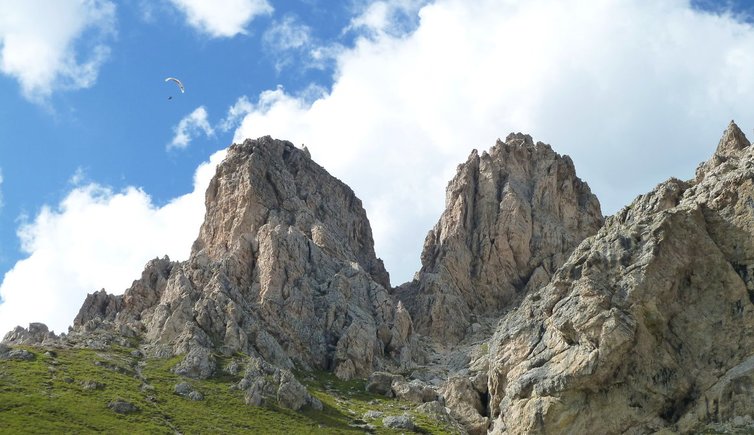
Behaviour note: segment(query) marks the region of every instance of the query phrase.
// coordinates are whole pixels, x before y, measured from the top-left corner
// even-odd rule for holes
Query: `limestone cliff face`
[[[754,152],[740,129],[731,122],[713,158],[701,165],[695,181],[668,180],[609,219],[597,235],[582,242],[547,286],[528,295],[521,305],[504,317],[491,341],[489,378],[490,408],[494,433],[647,433],[663,430],[687,433],[710,423],[744,424],[743,416],[754,414],[754,249]]]
[[[205,219],[193,248],[194,255],[210,261],[216,261],[228,257],[235,257],[244,262],[272,237],[264,230],[280,225],[297,229],[330,257],[356,262],[377,283],[386,288],[390,287],[389,278],[382,261],[375,257],[371,228],[361,203],[350,188],[330,175],[321,167],[312,161],[305,152],[277,141],[264,138],[257,142],[250,141],[232,146],[228,155],[211,181],[206,194],[207,210]]]
[[[752,429],[754,412],[754,149],[736,124],[730,124],[711,159],[699,166],[694,181],[670,179],[603,222],[598,203],[588,186],[577,178],[571,161],[525,135],[514,134],[481,155],[474,150],[447,188],[447,208],[425,242],[420,271],[415,280],[389,292],[389,276],[374,252],[369,220],[354,193],[290,143],[267,137],[232,146],[207,191],[207,215],[188,262],[154,259],[122,297],[100,291],[88,296],[66,341],[96,348],[105,340],[131,344],[137,335],[151,356],[185,355],[174,371],[187,376],[209,377],[218,369],[214,354],[248,354],[247,374],[235,387],[245,390],[248,404],[288,390],[284,406],[322,408],[291,375],[290,367],[333,370],[340,378],[366,377],[376,370],[410,373],[407,377],[374,372],[367,387],[414,401],[456,420],[469,433],[689,433],[707,430]],[[5,342],[31,345],[56,341],[44,325],[34,324],[27,330],[19,328],[6,335]],[[498,325],[493,336],[474,325],[481,320]]]
[[[215,369],[212,353],[218,350],[228,355],[242,352],[280,366],[333,370],[340,377],[368,376],[374,368],[408,360],[412,329],[410,315],[388,295],[389,279],[381,261],[375,256],[370,226],[360,201],[351,190],[290,143],[266,137],[231,146],[224,162],[219,166],[206,194],[207,216],[187,262],[173,263],[166,259],[150,261],[141,277],[121,298],[100,293],[90,295],[75,321],[76,330],[91,330],[101,327],[102,321],[111,323],[122,333],[140,334],[145,337],[155,355],[188,354],[178,371],[189,376],[209,377]]]
[[[401,287],[397,293],[406,301],[418,330],[443,341],[456,342],[463,338],[469,325],[479,316],[499,315],[516,297],[546,284],[553,273],[584,238],[597,232],[603,222],[599,203],[587,185],[576,176],[574,166],[569,157],[557,155],[547,144],[533,142],[529,135],[510,134],[504,143],[500,141],[487,152],[473,151],[466,162],[458,167],[458,173],[447,187],[446,208],[437,224],[428,234],[421,257],[422,267],[415,281]]]

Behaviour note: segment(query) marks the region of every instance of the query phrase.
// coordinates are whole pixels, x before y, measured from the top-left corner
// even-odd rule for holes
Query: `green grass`
[[[243,392],[229,388],[241,378],[225,374],[208,380],[191,380],[176,375],[169,370],[181,359],[160,360],[139,358],[131,355],[133,349],[114,347],[107,351],[60,349],[55,357],[46,356],[40,349],[26,348],[37,356],[33,361],[0,361],[0,433],[82,433],[103,432],[111,434],[141,433],[172,434],[177,431],[186,434],[223,433],[348,434],[365,432],[349,425],[369,410],[381,411],[386,415],[400,415],[406,412],[413,416],[420,433],[448,433],[447,429],[430,418],[412,411],[416,405],[366,393],[363,380],[344,382],[327,373],[297,373],[297,377],[324,406],[323,411],[306,410],[295,412],[272,405],[254,407],[244,404]],[[203,401],[191,401],[173,393],[175,383],[186,381],[205,396]],[[139,412],[125,415],[116,414],[106,404],[116,399],[123,399],[138,406]],[[402,432],[383,428],[381,418],[366,422],[376,426],[376,433],[390,434]],[[105,385],[98,389],[85,389],[86,381],[95,381]]]

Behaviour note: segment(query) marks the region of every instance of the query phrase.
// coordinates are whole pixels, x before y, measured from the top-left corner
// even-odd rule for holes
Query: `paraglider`
[[[185,89],[182,83],[179,79],[173,77],[169,77],[165,79],[165,82],[173,81],[174,82],[177,84],[182,94],[183,93],[185,92]],[[167,99],[171,100],[172,98],[172,96],[171,96]]]

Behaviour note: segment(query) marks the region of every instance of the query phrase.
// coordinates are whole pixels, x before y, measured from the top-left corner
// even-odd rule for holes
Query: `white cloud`
[[[88,88],[93,85],[103,62],[107,59],[110,51],[104,41],[115,32],[115,5],[107,0],[27,0],[23,1],[0,0],[0,71],[18,80],[25,98],[42,103],[56,90]]]
[[[208,120],[208,115],[204,106],[200,106],[191,113],[182,119],[174,129],[175,135],[171,142],[167,145],[167,149],[177,148],[181,149],[186,148],[197,134],[203,133],[207,136],[213,135],[214,131]]]
[[[265,32],[263,36],[263,41],[272,50],[287,50],[299,48],[309,44],[311,37],[311,29],[307,26],[298,22],[293,16],[286,16],[283,20],[274,22]]]
[[[295,63],[298,69],[325,69],[331,66],[343,48],[341,44],[330,42],[326,43],[312,36],[312,28],[302,23],[294,16],[289,15],[280,20],[274,21],[265,32],[262,37],[263,47],[268,56],[272,58],[278,72]]]
[[[69,183],[74,186],[79,186],[83,184],[87,177],[86,171],[81,166],[77,167],[74,173],[69,180]]]
[[[226,118],[221,121],[218,127],[221,131],[226,132],[238,126],[245,116],[253,110],[253,104],[249,101],[247,96],[240,96],[234,105],[229,108]]]
[[[171,0],[172,4],[186,15],[188,23],[196,29],[213,37],[232,37],[238,34],[245,34],[247,25],[258,15],[273,13],[273,7],[265,0],[216,0],[212,1],[202,0]]]
[[[44,207],[34,220],[22,226],[18,232],[24,252],[30,256],[20,261],[5,275],[0,288],[0,295],[4,301],[0,306],[0,336],[17,325],[27,326],[29,322],[42,321],[57,332],[65,332],[83,303],[86,294],[105,287],[109,293],[120,294],[138,277],[147,260],[168,254],[172,260],[188,259],[191,244],[197,236],[204,213],[204,194],[217,165],[224,157],[226,151],[219,151],[196,169],[193,192],[174,199],[162,207],[155,206],[148,194],[132,186],[118,193],[96,183],[75,188],[55,207]]]
[[[557,152],[572,155],[579,175],[588,182],[603,203],[603,210],[609,214],[669,176],[691,177],[696,164],[710,156],[727,122],[734,117],[742,127],[754,127],[754,113],[749,109],[754,96],[754,29],[729,15],[713,15],[691,9],[687,0],[642,1],[525,0],[439,0],[420,9],[418,27],[410,34],[395,34],[389,7],[402,2],[376,2],[351,24],[368,28],[352,47],[338,53],[335,81],[330,92],[312,101],[278,90],[264,91],[236,133],[236,140],[268,134],[307,145],[315,159],[354,188],[363,201],[374,227],[376,247],[397,285],[417,270],[423,238],[442,212],[445,185],[472,148],[486,149],[512,131],[528,132],[536,139],[552,144]]]
[[[346,30],[351,30],[364,31],[370,36],[383,36],[387,35],[396,36],[401,36],[414,28],[417,14],[421,7],[428,3],[428,0],[380,0],[367,3],[363,8],[351,21]]]

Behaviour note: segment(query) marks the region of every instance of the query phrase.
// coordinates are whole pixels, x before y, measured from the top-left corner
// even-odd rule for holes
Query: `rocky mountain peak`
[[[745,135],[732,119],[731,120],[721,139],[715,152],[715,155],[722,156],[728,156],[737,152],[738,151],[751,145]]]
[[[521,146],[535,146],[534,142],[531,136],[527,134],[524,134],[520,132],[515,133],[511,132],[506,138],[504,142],[508,144],[513,144]],[[502,141],[498,141],[498,143]]]
[[[705,433],[707,425],[716,425],[713,432],[737,432],[748,426],[746,416],[754,412],[750,393],[754,380],[754,263],[754,211],[750,205],[754,194],[754,157],[741,130],[731,122],[711,160],[702,165],[701,177],[694,181],[669,179],[606,221],[597,234],[580,244],[544,287],[529,294],[516,309],[505,315],[490,343],[489,387],[492,433]]]
[[[230,356],[239,352],[285,369],[293,368],[329,370],[344,379],[369,375],[374,369],[397,367],[410,361],[414,342],[412,321],[408,312],[388,295],[389,278],[381,261],[375,256],[370,225],[363,207],[351,189],[312,161],[308,153],[285,141],[265,137],[232,145],[206,191],[206,217],[188,261],[175,263],[166,258],[149,261],[141,277],[121,296],[108,295],[104,290],[87,296],[68,339],[108,330],[121,336],[142,336],[146,353],[159,357],[181,354],[186,356],[174,370],[188,377],[211,377],[217,368],[215,354]]]
[[[206,216],[192,253],[194,257],[215,260],[226,255],[245,258],[253,255],[258,249],[258,232],[267,224],[280,224],[296,228],[304,233],[321,249],[338,257],[354,259],[376,282],[389,289],[389,276],[382,262],[375,255],[371,228],[361,202],[349,187],[331,176],[320,166],[312,161],[307,151],[296,148],[291,142],[275,140],[267,136],[231,146],[225,159],[220,165],[206,192]]]
[[[743,151],[749,149],[751,144],[739,127],[732,121],[731,121],[722,136],[715,152],[709,160],[699,165],[696,171],[696,183],[702,182],[708,173],[719,166],[725,166],[732,167],[730,163],[725,163],[732,159],[738,159]]]
[[[456,175],[447,187],[445,212],[425,240],[422,256],[422,267],[415,281],[397,289],[398,297],[405,301],[418,330],[454,343],[464,337],[476,317],[497,315],[519,296],[548,282],[551,275],[565,260],[570,252],[581,240],[597,231],[603,222],[599,203],[586,184],[577,177],[571,159],[554,152],[549,145],[533,141],[530,135],[514,133],[481,154],[474,150],[465,163],[459,165]]]
[[[572,160],[522,133],[511,134],[486,151],[473,150],[446,188],[446,209],[426,238],[421,257],[422,266],[413,281],[392,290],[382,262],[375,256],[367,215],[352,191],[288,142],[265,137],[233,145],[206,192],[207,216],[187,262],[154,259],[121,297],[101,291],[88,295],[67,338],[56,338],[41,323],[11,331],[4,340],[10,344],[47,345],[59,341],[101,349],[109,342],[140,346],[137,354],[161,358],[183,355],[173,371],[186,377],[205,378],[215,374],[223,362],[247,372],[232,388],[244,391],[246,404],[259,404],[271,396],[288,408],[323,407],[295,378],[292,368],[329,370],[342,379],[367,378],[366,391],[402,398],[461,425],[467,433],[680,433],[751,430],[754,408],[754,152],[742,131],[731,121],[711,159],[699,166],[695,180],[669,179],[604,221],[596,198],[576,174]],[[24,353],[2,345],[0,358],[27,358]]]

